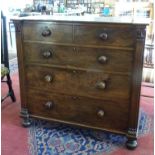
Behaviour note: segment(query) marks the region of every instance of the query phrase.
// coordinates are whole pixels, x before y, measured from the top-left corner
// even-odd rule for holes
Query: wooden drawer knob
[[[102,118],[103,116],[104,118],[104,114],[105,114],[103,110],[99,110],[97,113],[98,116]]]
[[[44,104],[45,108],[50,109],[54,108],[53,107],[53,104],[55,104],[51,101],[49,101]]]
[[[104,90],[106,87],[106,82],[104,81],[100,81],[102,82],[98,82],[96,85],[97,88],[100,89]]]
[[[101,56],[98,58],[98,62],[102,64],[106,63],[107,61],[107,57],[105,56]]]
[[[51,82],[53,79],[54,78],[50,75],[46,75],[44,78],[46,82]]]
[[[47,37],[51,35],[51,30],[47,27],[46,26],[42,33],[42,35],[43,37]]]
[[[52,57],[52,51],[50,50],[46,51],[45,50],[42,54],[44,58],[48,58]]]
[[[99,35],[100,39],[105,40],[107,40],[108,36],[107,33],[103,32],[105,33],[102,33]]]

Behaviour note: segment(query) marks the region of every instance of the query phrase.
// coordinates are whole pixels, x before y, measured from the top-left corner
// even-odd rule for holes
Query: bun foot
[[[29,119],[29,114],[27,108],[22,108],[21,111],[21,115],[19,115],[23,118],[22,125],[24,127],[29,127],[31,124],[30,117]]]
[[[133,139],[135,140],[129,139],[128,139],[126,143],[126,147],[130,150],[134,150],[137,146],[138,145],[137,140]]]

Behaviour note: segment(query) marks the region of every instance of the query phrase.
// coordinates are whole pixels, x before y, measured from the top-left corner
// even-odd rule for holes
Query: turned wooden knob
[[[102,82],[98,82],[96,85],[97,88],[100,89],[104,90],[106,88],[106,84],[103,80]]]
[[[54,78],[50,75],[46,75],[44,78],[46,82],[51,82],[53,79]]]
[[[52,51],[50,50],[46,51],[45,50],[42,54],[44,58],[47,58],[52,57]]]
[[[107,61],[107,57],[105,56],[101,56],[98,58],[98,62],[103,64],[104,63],[108,62]]]
[[[105,40],[107,40],[108,36],[107,33],[103,32],[105,33],[102,33],[99,35],[100,39]]]
[[[47,27],[46,26],[42,33],[42,35],[43,37],[47,37],[51,35],[51,30]]]
[[[100,117],[104,117],[104,113],[105,114],[103,110],[99,110],[97,113],[98,116]]]
[[[53,104],[55,104],[51,101],[49,101],[44,104],[45,108],[50,109],[54,108],[53,107]]]

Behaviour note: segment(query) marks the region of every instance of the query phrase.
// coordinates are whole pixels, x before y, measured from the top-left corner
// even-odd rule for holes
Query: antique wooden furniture
[[[30,117],[32,117],[60,122],[85,127],[103,130],[121,134],[125,134],[128,138],[127,147],[132,149],[137,146],[137,131],[139,112],[139,101],[141,84],[143,60],[143,54],[145,38],[145,32],[146,24],[137,22],[116,20],[113,18],[104,18],[100,17],[96,18],[78,17],[26,17],[13,19],[16,29],[17,46],[19,67],[21,98],[21,115],[23,118],[23,125],[26,126],[30,125]]]
[[[7,38],[7,31],[6,26],[7,28],[6,22],[6,18],[1,11],[1,82],[6,83],[8,87],[8,91],[7,91],[6,95],[2,96],[1,98],[1,102],[3,102],[7,97],[11,97],[11,99],[14,103],[16,100],[12,86],[12,81],[10,76],[9,65],[8,49]]]

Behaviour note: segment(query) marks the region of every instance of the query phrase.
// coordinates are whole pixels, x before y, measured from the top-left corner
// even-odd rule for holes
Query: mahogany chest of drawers
[[[13,20],[16,28],[17,50],[18,56],[21,98],[21,115],[23,118],[23,126],[30,126],[30,117],[32,117],[60,122],[85,127],[103,130],[121,134],[125,134],[128,138],[127,147],[132,149],[137,146],[137,131],[139,112],[139,103],[141,83],[143,62],[143,57],[145,37],[145,30],[146,24],[118,22],[113,21],[109,22],[98,20],[83,20],[82,17],[77,17],[77,21],[66,18],[41,19],[21,18]]]

